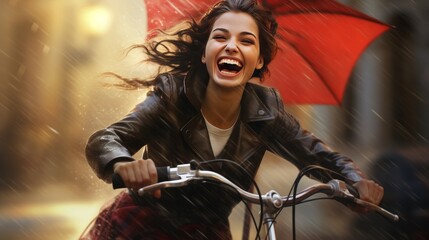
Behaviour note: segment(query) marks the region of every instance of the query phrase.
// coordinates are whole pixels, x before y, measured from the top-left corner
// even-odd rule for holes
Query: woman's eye
[[[243,39],[242,42],[246,44],[253,44],[256,42],[252,39]]]
[[[224,36],[220,35],[216,35],[212,38],[215,39],[220,39],[218,40],[226,39]]]

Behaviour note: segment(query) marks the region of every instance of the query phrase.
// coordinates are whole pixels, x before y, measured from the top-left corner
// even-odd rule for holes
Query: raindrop
[[[370,110],[379,118],[384,121],[386,121],[384,118],[373,109]]]
[[[48,125],[48,129],[52,131],[54,133],[58,135],[59,135],[59,132],[55,129],[49,126]]]
[[[39,26],[37,23],[33,23],[31,27],[31,31],[34,33],[38,31],[40,27]]]
[[[48,54],[50,51],[50,47],[46,45],[44,45],[43,48],[43,52],[44,54]]]
[[[19,67],[17,74],[17,78],[21,78],[24,74],[26,70],[26,66],[21,64]]]

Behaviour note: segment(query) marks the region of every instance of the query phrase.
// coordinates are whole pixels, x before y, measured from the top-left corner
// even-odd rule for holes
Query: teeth
[[[235,65],[239,67],[242,67],[241,63],[239,61],[231,59],[224,58],[220,60],[219,63],[220,64],[226,64]]]

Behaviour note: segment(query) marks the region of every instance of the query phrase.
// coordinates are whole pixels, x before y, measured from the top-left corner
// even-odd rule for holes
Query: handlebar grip
[[[170,180],[169,167],[157,167],[158,182],[166,181]],[[115,173],[112,176],[112,185],[113,189],[126,188],[126,186],[123,180],[119,174]]]

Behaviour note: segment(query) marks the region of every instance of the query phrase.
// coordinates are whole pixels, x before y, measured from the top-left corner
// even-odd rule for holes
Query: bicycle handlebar
[[[377,205],[360,199],[352,194],[344,181],[335,179],[325,184],[323,183],[313,185],[299,192],[295,197],[291,196],[283,196],[272,190],[261,196],[244,190],[223,176],[215,172],[196,169],[190,164],[182,164],[174,168],[166,167],[157,167],[158,177],[158,182],[154,184],[143,187],[138,190],[138,194],[141,196],[148,192],[151,192],[159,189],[175,187],[182,187],[196,181],[210,180],[228,185],[234,189],[246,200],[250,202],[259,204],[262,202],[266,206],[274,210],[298,204],[302,202],[317,193],[323,193],[330,197],[346,200],[358,205],[363,206],[375,211],[384,217],[394,222],[399,220],[399,216],[388,211]],[[127,187],[117,173],[112,176],[112,184],[114,189]]]

